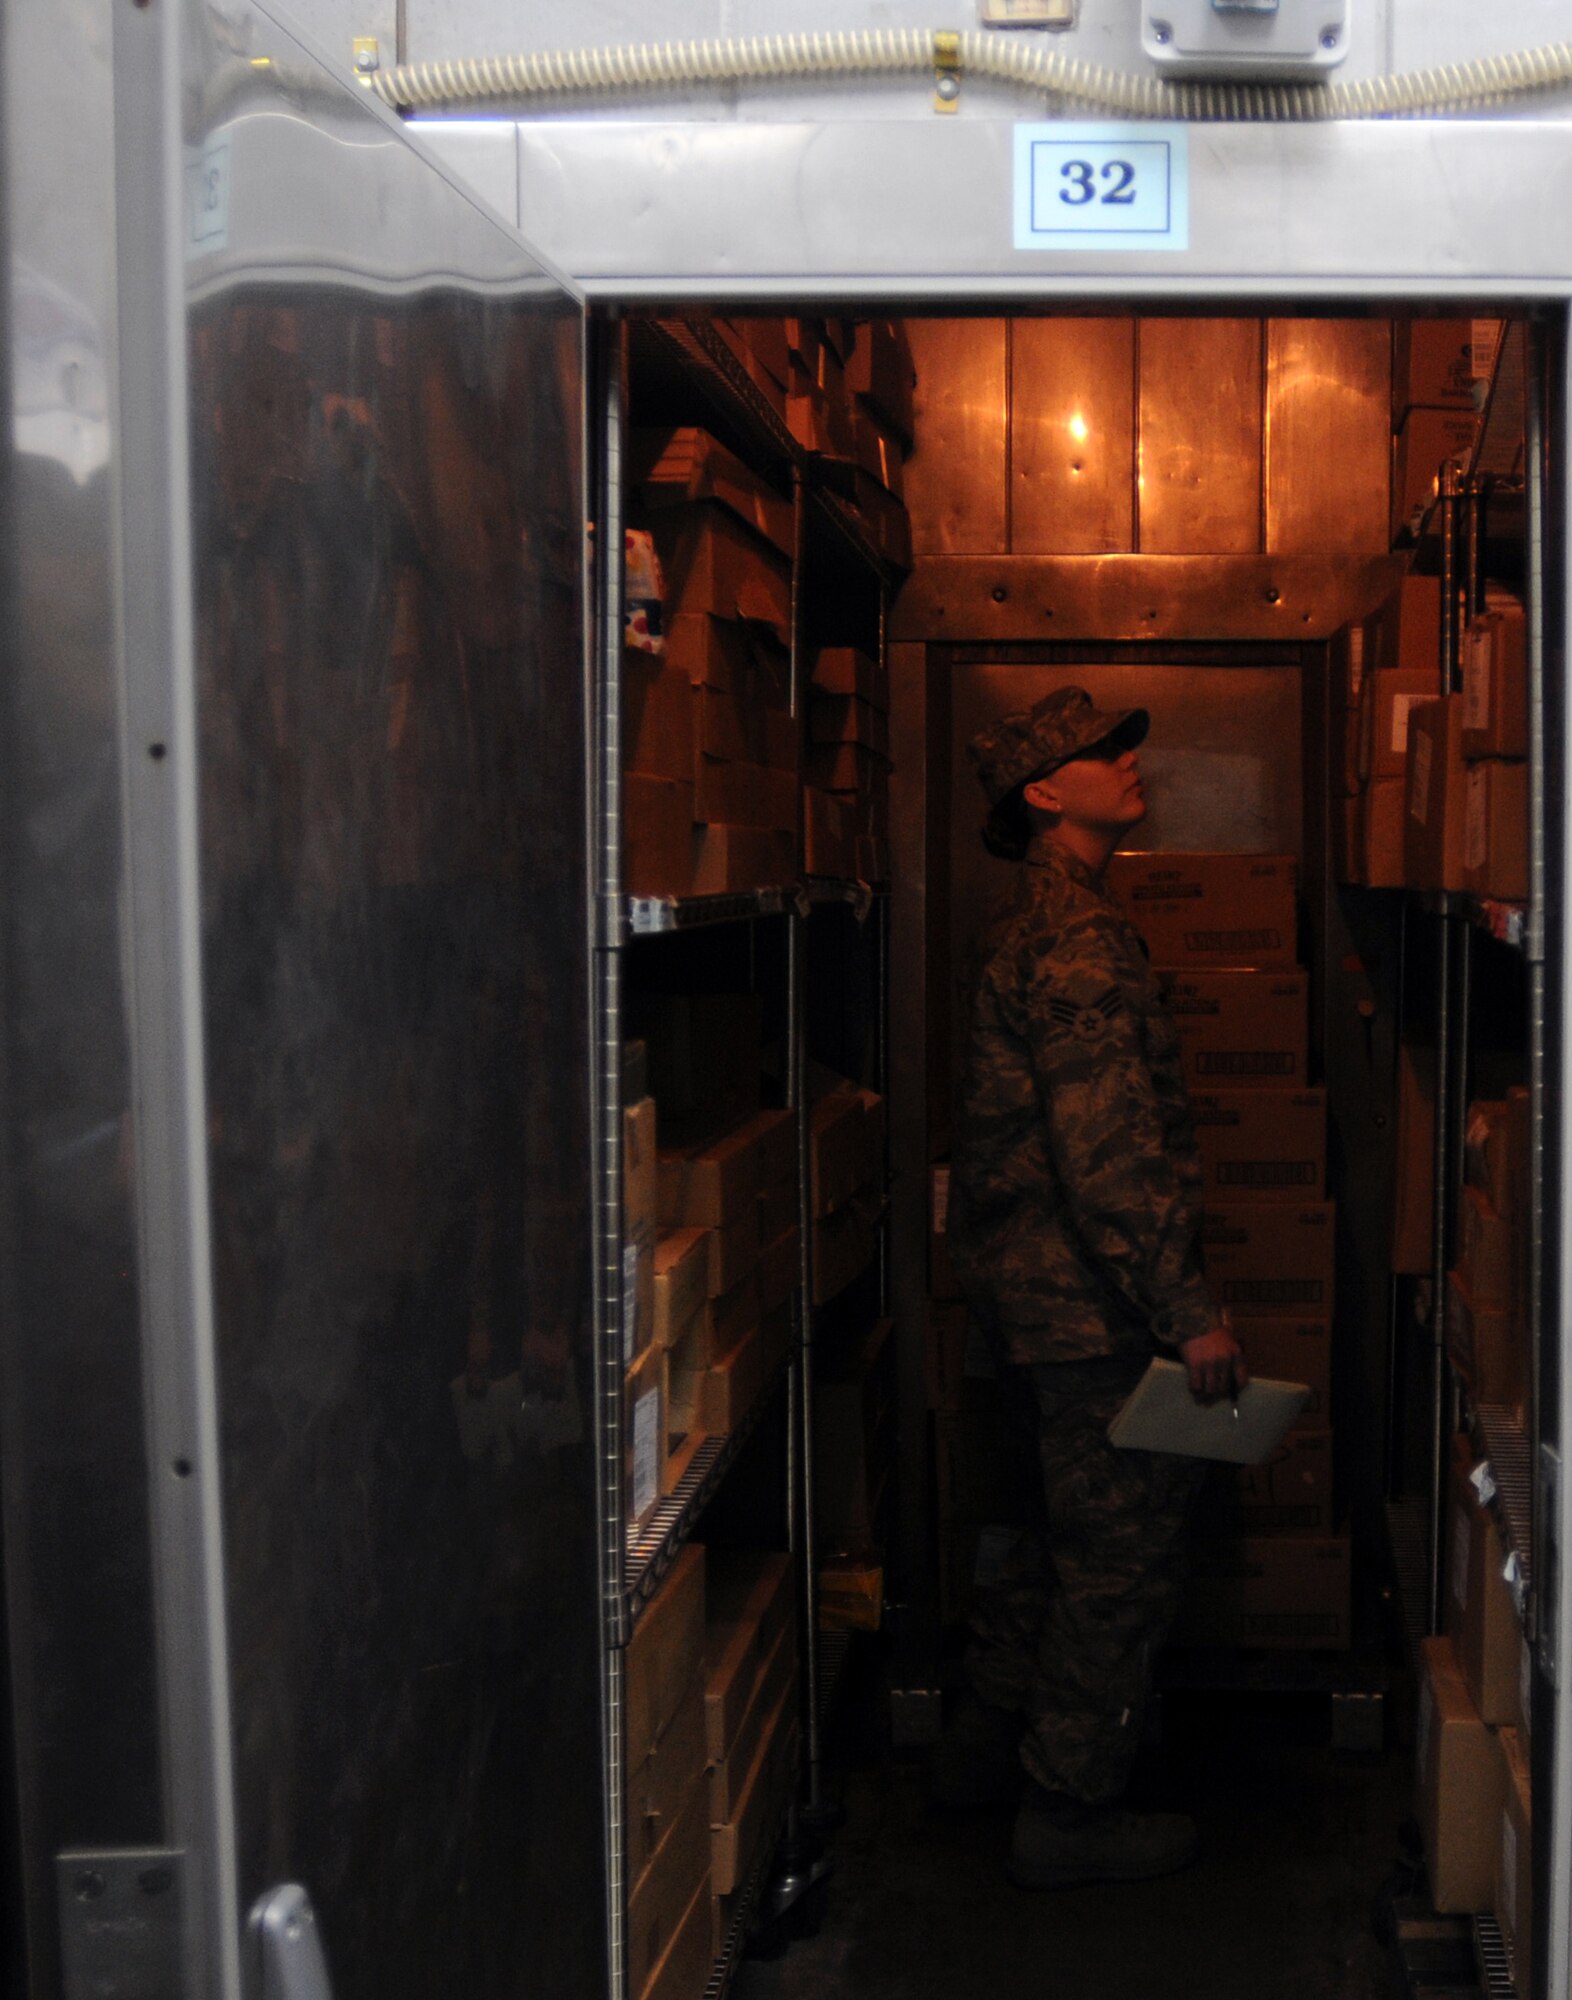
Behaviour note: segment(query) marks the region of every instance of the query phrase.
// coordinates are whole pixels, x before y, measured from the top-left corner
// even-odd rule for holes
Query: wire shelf
[[[1511,1947],[1495,1916],[1480,1914],[1473,1918],[1474,1941],[1481,1985],[1488,2000],[1516,2000],[1515,1968]]]
[[[1422,906],[1433,914],[1462,916],[1474,927],[1486,933],[1499,942],[1519,951],[1526,949],[1528,912],[1525,904],[1477,898],[1459,892],[1443,891],[1426,891],[1421,896]]]
[[[795,885],[696,897],[627,897],[624,920],[625,934],[630,937],[654,936],[782,914],[797,908],[800,891]]]
[[[773,1372],[741,1424],[731,1432],[701,1439],[674,1490],[660,1501],[642,1527],[628,1532],[624,1583],[629,1602],[628,1630],[636,1624],[638,1616],[688,1540],[721,1481],[756,1426],[791,1365],[788,1357]]]
[[[661,318],[633,318],[630,322],[636,355],[681,369],[683,377],[700,394],[733,437],[762,460],[801,469],[807,457],[784,420],[752,380],[743,364],[709,319]]]
[[[1517,1558],[1517,1576],[1514,1589],[1521,1613],[1523,1599],[1531,1583],[1532,1517],[1532,1452],[1527,1432],[1514,1411],[1503,1406],[1481,1405],[1474,1412],[1474,1433],[1481,1455],[1489,1461],[1496,1488],[1490,1507],[1509,1553]]]

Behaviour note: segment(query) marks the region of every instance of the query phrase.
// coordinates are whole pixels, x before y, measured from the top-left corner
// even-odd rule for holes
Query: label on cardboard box
[[[1464,654],[1464,729],[1483,730],[1489,728],[1493,653],[1492,628],[1486,623],[1472,628]]]
[[[1409,738],[1409,713],[1417,701],[1433,698],[1427,694],[1400,693],[1392,698],[1390,748],[1394,756],[1401,757],[1405,755]]]
[[[1467,778],[1465,822],[1465,865],[1471,869],[1482,869],[1488,857],[1488,767],[1482,764],[1470,765]]]
[[[660,1475],[665,1443],[661,1421],[661,1398],[657,1387],[635,1400],[633,1411],[633,1477],[632,1508],[634,1519],[642,1519],[659,1497]]]
[[[1434,740],[1427,730],[1416,734],[1410,739],[1409,758],[1409,815],[1422,826],[1427,823],[1431,773],[1434,753]]]

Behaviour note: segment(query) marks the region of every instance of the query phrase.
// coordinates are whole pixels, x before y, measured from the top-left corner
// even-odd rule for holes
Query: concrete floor
[[[1145,1802],[1194,1812],[1206,1842],[1201,1863],[1182,1875],[1153,1883],[1025,1894],[1003,1880],[1010,1824],[1008,1813],[949,1818],[925,1806],[917,1762],[855,1767],[844,1778],[847,1823],[831,1840],[836,1866],[821,1930],[775,1961],[745,1963],[733,1990],[737,2000],[1045,2000],[1386,2000],[1392,1991],[1390,1961],[1372,1929],[1372,1909],[1399,1856],[1398,1824],[1410,1814],[1411,1765],[1401,1750],[1363,1761],[1344,1760],[1324,1747],[1326,1703],[1238,1702],[1170,1696],[1162,1750],[1145,1761],[1135,1788]]]

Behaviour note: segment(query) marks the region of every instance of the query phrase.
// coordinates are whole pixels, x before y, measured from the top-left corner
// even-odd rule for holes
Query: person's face
[[[1057,816],[1061,824],[1080,828],[1100,836],[1124,834],[1144,820],[1146,805],[1136,750],[1118,750],[1108,746],[1102,746],[1072,760],[1027,787],[1025,795],[1030,805]]]

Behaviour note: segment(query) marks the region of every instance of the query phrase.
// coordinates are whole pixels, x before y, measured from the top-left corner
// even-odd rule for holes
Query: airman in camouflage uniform
[[[1003,718],[969,746],[991,808],[985,836],[994,851],[1022,862],[1012,898],[983,937],[960,1105],[948,1222],[953,1259],[973,1312],[991,1338],[1041,1464],[1043,1509],[980,1581],[968,1671],[976,1695],[969,1735],[1014,1736],[1029,1781],[1011,1864],[1018,1880],[1037,1883],[1157,1873],[1193,1858],[1190,1821],[1113,1811],[1127,1784],[1155,1659],[1182,1590],[1186,1520],[1205,1469],[1199,1461],[1113,1448],[1106,1428],[1156,1352],[1183,1354],[1198,1394],[1219,1394],[1244,1377],[1236,1346],[1208,1296],[1200,1264],[1201,1175],[1176,1036],[1139,936],[1101,878],[1108,856],[1145,813],[1134,749],[1147,732],[1147,712],[1099,713],[1081,688],[1063,688],[1028,712]]]

